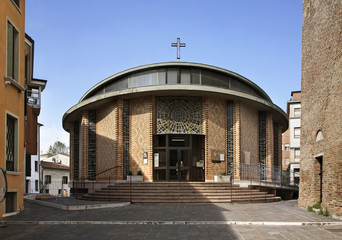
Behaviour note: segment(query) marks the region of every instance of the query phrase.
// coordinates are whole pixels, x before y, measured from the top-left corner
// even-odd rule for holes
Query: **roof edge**
[[[263,89],[253,82],[247,78],[241,75],[229,70],[211,65],[199,63],[191,62],[158,62],[160,63],[155,63],[137,66],[137,67],[130,68],[110,76],[101,81],[88,90],[81,98],[78,103],[82,102],[85,99],[92,93],[98,89],[103,85],[107,84],[108,83],[114,79],[128,74],[147,69],[152,68],[164,67],[173,66],[182,66],[195,67],[204,68],[220,72],[225,74],[232,75],[237,78],[241,80],[245,83],[257,89],[262,96],[269,101],[272,102],[271,98],[268,95]]]

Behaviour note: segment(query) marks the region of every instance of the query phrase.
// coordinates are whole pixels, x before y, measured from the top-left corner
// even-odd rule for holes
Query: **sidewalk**
[[[191,239],[210,239],[215,236],[218,236],[212,239],[324,239],[342,239],[342,222],[328,217],[321,216],[298,207],[295,200],[271,203],[245,204],[215,204],[193,205],[154,205],[134,204],[117,207],[70,211],[52,207],[44,206],[35,202],[25,200],[25,210],[17,215],[9,217],[3,219],[2,223],[4,227],[0,231],[10,235],[25,236],[25,239],[30,239],[24,230],[33,231],[33,239],[41,234],[48,235],[48,240],[63,236],[63,239],[71,239],[79,231],[87,235],[84,239]],[[106,202],[86,202],[78,203],[79,200],[70,198],[61,200],[55,200],[54,204],[73,206],[107,204]],[[55,235],[56,230],[59,234]]]
[[[165,205],[134,204],[128,205],[128,203],[97,202],[79,200],[72,198],[58,198],[55,200],[43,201],[37,200],[31,201],[25,200],[25,210],[17,215],[3,219],[7,222],[24,221],[94,221],[102,222],[107,221],[127,222],[132,221],[153,222],[197,222],[202,221],[207,223],[223,221],[234,222],[260,223],[280,222],[280,225],[294,225],[290,223],[299,223],[299,225],[308,223],[315,224],[342,224],[342,221],[319,215],[308,211],[297,206],[297,200],[269,203],[237,204],[227,204],[223,203],[219,204],[183,205]],[[87,205],[88,210],[66,211],[55,207],[59,208],[72,206],[81,209]],[[56,207],[43,206],[47,204],[52,204]],[[96,207],[100,209],[89,209],[91,206]]]

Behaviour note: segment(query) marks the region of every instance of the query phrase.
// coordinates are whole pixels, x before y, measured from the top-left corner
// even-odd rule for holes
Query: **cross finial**
[[[186,47],[186,44],[184,43],[180,43],[180,38],[177,38],[177,43],[171,43],[172,48],[173,47],[177,47],[177,61],[179,61],[180,57],[180,47]]]

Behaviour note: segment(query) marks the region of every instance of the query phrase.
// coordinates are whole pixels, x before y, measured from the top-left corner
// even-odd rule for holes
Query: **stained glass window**
[[[202,111],[201,106],[201,97],[157,97],[157,134],[201,134]]]

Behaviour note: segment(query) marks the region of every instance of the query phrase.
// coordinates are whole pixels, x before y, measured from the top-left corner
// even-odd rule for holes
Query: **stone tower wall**
[[[301,176],[299,202],[300,206],[306,207],[320,201],[320,172],[318,159],[323,158],[322,203],[323,207],[328,209],[331,214],[342,215],[342,123],[341,119],[342,113],[342,57],[342,2],[338,0],[304,0],[303,5],[303,25],[302,48],[302,106],[301,155]],[[316,141],[317,134],[320,130],[323,135],[323,140]]]

